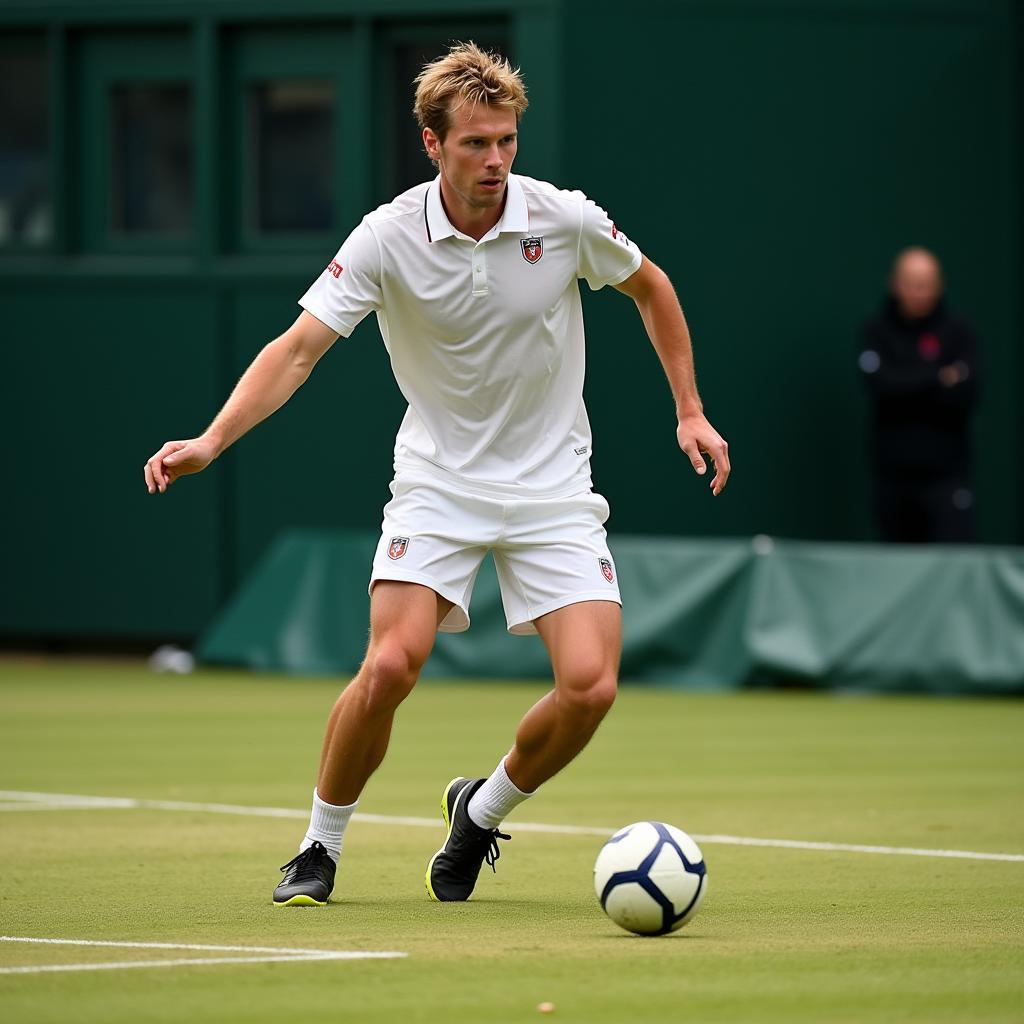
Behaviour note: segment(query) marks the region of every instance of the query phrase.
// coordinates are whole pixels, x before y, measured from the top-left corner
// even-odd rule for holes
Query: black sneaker
[[[425,879],[428,895],[434,901],[466,901],[473,891],[482,863],[486,862],[494,872],[496,860],[500,857],[497,839],[509,840],[510,836],[502,833],[497,829],[484,829],[476,825],[469,816],[468,807],[471,797],[485,780],[458,777],[452,780],[445,789],[441,801],[442,816],[448,831],[444,845],[434,855],[428,864]]]
[[[273,901],[275,906],[326,906],[334,886],[336,864],[324,845],[315,840],[311,846],[280,868],[286,875],[274,890]]]

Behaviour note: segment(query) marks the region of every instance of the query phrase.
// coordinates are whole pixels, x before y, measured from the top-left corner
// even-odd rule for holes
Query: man
[[[730,475],[726,444],[705,419],[695,384],[689,334],[671,283],[590,200],[511,172],[526,94],[517,69],[468,42],[427,66],[417,79],[415,108],[426,152],[439,171],[437,178],[407,191],[365,218],[301,301],[304,313],[257,356],[210,427],[198,438],[167,443],[145,465],[148,490],[163,492],[177,477],[203,469],[229,445],[288,400],[339,335],[347,336],[368,313],[375,311],[398,384],[409,403],[395,445],[395,477],[371,576],[371,634],[365,661],[329,715],[309,830],[273,895],[276,905],[325,904],[332,890],[345,829],[366,781],[385,756],[394,713],[415,684],[438,631],[465,630],[475,575],[488,550],[494,555],[510,632],[539,633],[551,657],[555,686],[521,720],[511,748],[488,779],[452,779],[441,797],[447,839],[426,867],[426,889],[433,900],[467,900],[483,864],[498,859],[498,827],[509,812],[574,758],[591,737],[615,698],[621,638],[620,602],[614,567],[606,540],[607,503],[590,489],[590,431],[583,402],[584,340],[578,277],[595,289],[609,283],[634,299],[671,384],[678,412],[678,442],[700,475],[707,471],[702,451],[714,459],[713,494],[720,493]]]
[[[941,265],[929,250],[913,246],[897,255],[890,277],[890,294],[878,315],[865,326],[860,363],[872,400],[873,426],[872,446],[876,516],[882,540],[894,542],[971,542],[974,538],[973,496],[970,420],[977,401],[979,378],[977,345],[969,325],[946,308]]]

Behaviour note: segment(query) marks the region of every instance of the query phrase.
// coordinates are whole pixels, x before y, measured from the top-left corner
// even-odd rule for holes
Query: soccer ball
[[[614,834],[599,852],[594,869],[595,890],[602,907],[609,917],[624,929],[643,935],[661,935],[676,930],[694,916],[707,890],[707,875],[702,853],[692,838],[683,831],[660,822],[645,821],[626,826]]]

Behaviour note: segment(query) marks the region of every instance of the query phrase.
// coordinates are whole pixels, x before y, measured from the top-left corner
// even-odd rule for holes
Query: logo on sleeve
[[[522,239],[521,240],[522,253],[524,258],[528,263],[533,264],[537,263],[543,255],[543,237],[531,237]]]
[[[332,260],[326,269],[330,273],[336,278],[340,278],[343,271],[343,267],[336,260]]]
[[[388,552],[388,557],[393,560],[397,560],[404,556],[407,550],[409,541],[409,537],[393,537],[390,541]]]
[[[604,577],[608,583],[614,583],[615,577],[613,565],[609,559],[601,558],[599,560],[601,570]]]
[[[627,237],[621,230],[617,228],[617,225],[613,223],[611,229],[611,235],[613,239],[618,241],[627,246],[631,245]]]

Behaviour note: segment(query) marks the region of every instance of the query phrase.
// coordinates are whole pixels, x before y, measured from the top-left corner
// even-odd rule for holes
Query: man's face
[[[940,299],[943,289],[941,271],[938,263],[929,253],[918,250],[904,254],[894,268],[891,283],[892,292],[903,314],[910,319],[924,318],[932,312]]]
[[[514,111],[505,107],[493,107],[479,103],[464,105],[451,114],[449,128],[443,143],[429,127],[423,131],[424,144],[429,156],[438,162],[440,173],[449,190],[466,206],[482,210],[499,206],[503,200],[506,180],[517,151],[517,125]]]

